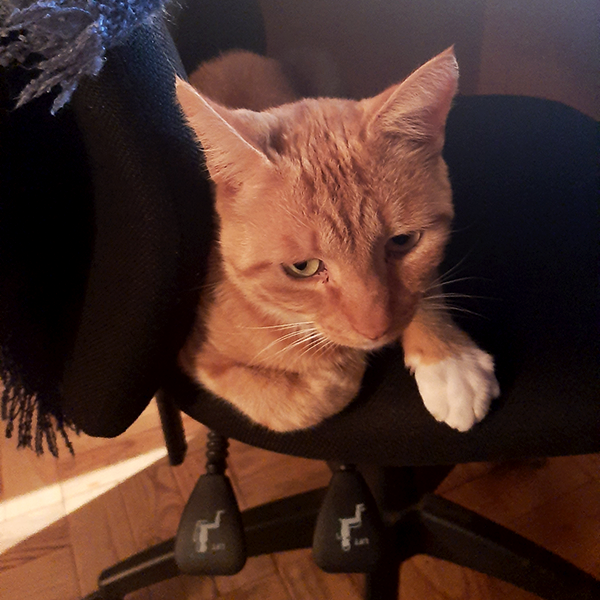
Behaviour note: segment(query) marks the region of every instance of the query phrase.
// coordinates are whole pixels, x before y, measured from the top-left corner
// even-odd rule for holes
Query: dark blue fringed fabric
[[[61,89],[50,109],[53,114],[69,101],[82,76],[96,76],[102,67],[106,50],[123,39],[138,25],[148,19],[164,6],[166,0],[39,0],[33,3],[27,1],[9,0],[9,4],[0,9],[0,66],[7,66],[14,62],[24,63],[36,69],[37,75],[21,90],[17,107],[49,91],[56,85]]]
[[[14,107],[13,99],[4,99],[4,93],[21,81],[25,81],[18,98],[17,107],[52,90],[56,95],[49,111],[54,114],[69,101],[82,77],[97,75],[104,63],[106,51],[124,40],[132,31],[162,10],[166,0],[37,0],[0,0],[0,62],[2,81],[0,112],[3,117],[1,133],[10,141],[18,134],[8,107]],[[53,455],[58,455],[57,433],[63,437],[68,448],[73,451],[66,432],[74,426],[64,420],[55,402],[58,393],[57,382],[38,381],[42,374],[33,373],[22,363],[20,350],[26,349],[35,354],[34,342],[15,343],[19,350],[15,351],[14,328],[4,326],[3,320],[13,318],[15,314],[34,321],[25,333],[45,329],[44,315],[26,315],[30,307],[24,303],[23,311],[5,312],[11,301],[27,299],[36,286],[29,286],[28,273],[15,273],[10,269],[27,267],[27,261],[12,260],[3,255],[0,288],[5,296],[6,303],[0,303],[0,419],[6,422],[6,437],[16,434],[19,447],[33,447],[39,455],[47,447]],[[18,176],[11,167],[11,147],[5,144],[0,153],[0,213],[5,228],[12,218],[20,226],[23,215],[15,206],[27,206],[28,198],[19,196]],[[14,249],[3,238],[2,250],[10,252]],[[40,146],[45,147],[46,140],[40,140]],[[52,365],[46,371],[54,373]],[[40,339],[47,342],[42,332]],[[12,69],[20,65],[25,68]]]

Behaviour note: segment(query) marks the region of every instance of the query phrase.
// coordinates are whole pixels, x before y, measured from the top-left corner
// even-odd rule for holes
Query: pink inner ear
[[[367,101],[367,112],[371,113],[369,128],[374,131],[393,133],[402,132],[412,134],[416,139],[431,140],[442,139],[447,116],[458,87],[458,67],[452,47],[432,59],[416,71],[400,84],[393,86],[374,98]]]

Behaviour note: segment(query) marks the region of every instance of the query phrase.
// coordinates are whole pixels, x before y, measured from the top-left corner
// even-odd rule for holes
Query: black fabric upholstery
[[[66,367],[63,380],[63,405],[65,412],[87,432],[98,435],[116,435],[135,420],[159,387],[167,361],[172,360],[190,325],[191,308],[197,295],[190,292],[201,284],[202,263],[191,264],[189,257],[205,254],[211,238],[210,188],[200,169],[200,154],[193,139],[181,122],[174,103],[174,69],[167,54],[152,51],[155,46],[164,47],[169,35],[157,25],[136,31],[130,38],[126,47],[113,54],[99,78],[81,87],[74,100],[74,108],[92,165],[95,196],[95,243],[85,300],[71,357]],[[153,53],[156,59],[142,67],[138,58]],[[204,210],[194,210],[197,205],[205,206]]]
[[[198,147],[174,103],[174,72],[185,73],[171,37],[159,19],[136,30],[125,43],[109,51],[99,78],[82,81],[71,105],[50,116],[51,94],[14,111],[14,100],[32,73],[11,66],[0,70],[0,340],[2,347],[0,367],[4,381],[16,387],[3,397],[3,419],[19,428],[19,444],[29,446],[31,435],[37,436],[36,449],[41,452],[43,435],[55,454],[54,429],[64,421],[94,436],[117,436],[135,420],[157,391],[191,324],[202,279],[212,227],[211,193]],[[265,48],[264,29],[256,1],[188,0],[186,11],[169,16],[169,25],[181,41],[188,68],[229,48],[240,47],[260,52]],[[36,432],[36,406],[41,425]]]
[[[174,98],[174,73],[186,74],[166,27],[159,20],[138,30],[123,45],[110,52],[107,62],[99,77],[82,85],[74,97],[74,108],[91,163],[94,184],[95,230],[94,250],[81,317],[71,356],[64,373],[62,392],[64,413],[87,434],[107,437],[120,434],[136,419],[160,386],[191,326],[206,265],[206,258],[212,238],[212,207],[210,189],[197,143],[181,117]],[[204,2],[191,3],[189,9],[197,11],[178,23],[187,36],[189,24],[197,24],[196,59],[213,57],[216,48],[244,47],[259,52],[265,45],[261,21],[240,22],[240,15],[257,13],[254,1],[239,4],[239,10],[218,11],[209,1],[206,13],[197,12]]]
[[[446,291],[470,294],[475,297],[451,302],[475,314],[457,312],[456,318],[481,346],[495,355],[502,395],[484,421],[465,434],[434,421],[424,408],[412,377],[403,369],[400,349],[389,349],[374,356],[359,396],[346,410],[313,429],[281,435],[252,424],[225,403],[193,388],[183,377],[174,376],[170,392],[190,415],[225,435],[278,452],[321,459],[396,465],[424,465],[596,452],[600,450],[600,346],[598,166],[599,149],[597,124],[566,105],[526,97],[460,97],[450,116],[445,150],[454,189],[457,218],[445,268],[456,281]]]
[[[89,266],[93,241],[93,214],[90,200],[92,190],[86,154],[71,110],[63,110],[55,118],[49,114],[52,98],[46,96],[33,101],[18,110],[14,110],[15,98],[30,76],[26,69],[13,67],[0,69],[0,345],[0,374],[6,387],[3,407],[9,414],[8,428],[16,427],[20,442],[25,445],[33,443],[40,452],[45,444],[56,454],[54,426],[62,428],[60,382],[65,361],[69,354],[83,298],[83,291]],[[35,402],[41,408],[36,417]],[[16,396],[12,402],[7,397],[10,393]]]

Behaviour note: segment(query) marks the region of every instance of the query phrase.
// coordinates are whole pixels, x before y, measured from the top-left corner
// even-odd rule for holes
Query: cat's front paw
[[[476,423],[482,420],[488,412],[492,400],[498,397],[500,390],[494,372],[493,358],[478,348],[468,348],[461,353],[438,362],[426,364],[418,357],[406,357],[406,364],[414,374],[424,405],[435,418],[460,431],[467,431]]]

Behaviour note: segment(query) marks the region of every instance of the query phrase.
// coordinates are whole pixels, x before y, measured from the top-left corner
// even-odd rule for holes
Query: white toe
[[[424,364],[416,357],[407,357],[406,364],[413,370],[420,394],[427,409],[437,419],[460,431],[466,431],[484,418],[488,411],[492,400],[499,396],[499,386],[494,374],[493,358],[476,347],[436,363]]]

